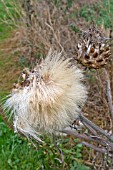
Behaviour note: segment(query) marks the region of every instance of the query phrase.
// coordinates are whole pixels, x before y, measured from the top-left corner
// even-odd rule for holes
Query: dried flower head
[[[60,130],[71,124],[77,117],[80,110],[86,100],[87,92],[85,87],[81,81],[83,77],[82,71],[75,66],[71,66],[69,59],[65,60],[60,53],[50,51],[46,59],[42,61],[40,65],[38,64],[31,72],[29,69],[25,69],[22,75],[23,81],[20,83],[16,84],[11,93],[4,106],[5,109],[11,110],[11,114],[14,118],[14,125],[15,131],[20,131],[28,136],[33,136],[36,140],[40,140],[37,134],[45,132],[52,133],[56,133],[56,131]]]
[[[110,49],[109,40],[108,42],[109,38],[104,37],[100,31],[95,27],[94,26],[90,28],[89,29],[89,30],[84,32],[77,46],[78,60],[81,63],[87,67],[94,68],[99,68],[107,64],[107,62],[111,54]]]

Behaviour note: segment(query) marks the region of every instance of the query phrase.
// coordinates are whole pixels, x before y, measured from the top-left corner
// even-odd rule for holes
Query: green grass
[[[100,4],[99,2],[91,5],[92,6],[86,6],[88,5],[83,6],[80,11],[79,16],[84,18],[87,20],[85,21],[92,22],[93,22],[98,25],[103,25],[103,27],[108,28],[109,28],[113,29],[113,0],[103,0]]]
[[[62,148],[62,150],[64,154],[64,163],[61,164],[58,159],[61,159],[61,155],[60,155],[58,150],[54,147],[53,142],[51,142],[46,136],[46,143],[42,144],[42,145],[37,144],[37,150],[33,145],[33,144],[23,137],[23,138],[13,134],[6,126],[2,121],[0,124],[0,139],[1,137],[0,146],[0,151],[1,149],[0,156],[0,169],[3,170],[12,170],[10,169],[17,170],[41,170],[42,166],[47,170],[57,170],[64,169],[71,170],[75,167],[81,168],[77,170],[89,170],[89,168],[81,164],[80,161],[82,157],[81,152],[83,147],[80,144],[76,145],[76,140],[73,146],[69,147],[69,139],[62,139],[59,143],[59,148]],[[77,159],[79,159],[79,162],[77,162]]]
[[[4,23],[4,19],[7,18],[7,14],[5,10],[4,5],[1,1],[0,4],[0,41],[4,40],[6,38],[10,35],[10,32],[11,28],[7,25]],[[8,6],[8,4],[12,1],[7,1],[9,0],[5,1],[6,3],[7,8]]]
[[[0,1],[0,42],[9,37],[10,35],[11,30],[14,29],[16,25],[15,18],[18,19],[19,17],[19,12],[17,12],[21,9],[19,7],[17,10],[18,1],[14,0],[4,0]]]
[[[82,151],[83,147],[80,143],[79,145],[77,139],[70,143],[70,139],[69,138],[61,137],[58,141],[58,145],[59,149],[61,149],[64,155],[64,162],[60,163],[61,158],[61,154],[60,154],[58,149],[54,146],[53,141],[52,139],[45,136],[45,143],[41,144],[37,144],[35,141],[34,143],[36,147],[26,138],[19,135],[14,134],[1,119],[0,124],[0,169],[3,170],[26,170],[41,170],[43,165],[45,170],[73,170],[77,167],[77,170],[89,170],[91,169],[82,164],[83,163],[82,158]]]

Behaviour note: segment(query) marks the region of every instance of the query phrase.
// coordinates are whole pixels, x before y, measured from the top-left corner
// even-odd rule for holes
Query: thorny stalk
[[[107,154],[107,150],[103,149],[105,148],[100,148],[95,146],[92,144],[90,144],[86,142],[82,142],[82,144],[97,151],[102,153]],[[109,156],[110,156],[110,155],[109,154]]]
[[[87,124],[95,130],[106,137],[111,141],[113,142],[113,135],[110,134],[106,132],[101,128],[99,127],[89,120],[84,116],[82,115],[84,114],[81,114],[79,115],[81,122],[85,122]]]

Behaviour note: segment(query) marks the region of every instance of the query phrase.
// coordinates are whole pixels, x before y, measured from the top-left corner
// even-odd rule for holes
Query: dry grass
[[[12,42],[12,44],[6,41],[3,42],[5,43],[0,43],[0,88],[1,86],[0,91],[3,92],[1,91],[6,91],[11,90],[12,86],[12,82],[13,84],[17,79],[18,75],[19,77],[20,72],[21,72],[19,67],[18,66],[18,56],[15,56],[12,52],[12,47],[16,47],[15,46]]]

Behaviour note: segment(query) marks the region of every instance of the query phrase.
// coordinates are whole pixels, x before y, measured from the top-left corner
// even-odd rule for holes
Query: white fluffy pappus
[[[14,125],[15,131],[20,131],[27,136],[33,136],[36,140],[40,141],[39,135],[45,133],[45,132],[50,133],[55,133],[70,125],[78,116],[79,113],[86,100],[87,96],[87,91],[85,85],[80,81],[83,79],[83,75],[82,71],[75,66],[71,66],[69,59],[64,59],[61,53],[53,52],[50,50],[45,60],[43,60],[41,64],[36,66],[31,72],[28,68],[24,70],[24,74],[22,76],[23,80],[20,84],[16,84],[9,97],[6,101],[4,105],[4,110],[11,110],[11,114],[14,119]]]

